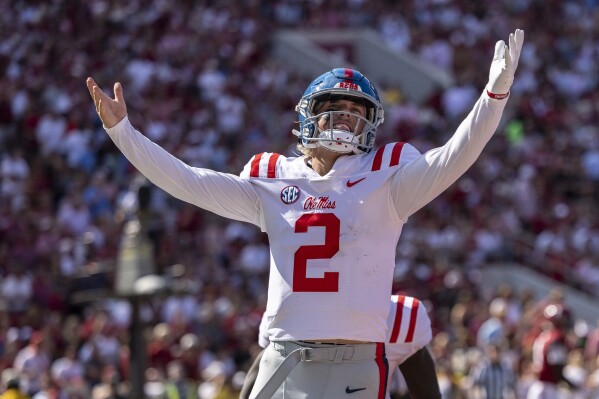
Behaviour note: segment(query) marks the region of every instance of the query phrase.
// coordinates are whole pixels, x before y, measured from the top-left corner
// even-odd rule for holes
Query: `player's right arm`
[[[246,374],[240,393],[239,399],[249,399],[250,394],[253,387],[255,383],[259,369],[260,361],[261,361],[264,350],[261,350],[256,356],[249,369]]]
[[[114,88],[114,100],[106,95],[91,78],[87,78],[87,86],[98,113],[109,136],[132,164],[153,183],[175,197],[222,216],[259,225],[259,217],[260,211],[258,194],[250,182],[235,175],[217,172],[207,169],[191,167],[169,153],[136,130],[129,122],[122,87],[117,83]]]

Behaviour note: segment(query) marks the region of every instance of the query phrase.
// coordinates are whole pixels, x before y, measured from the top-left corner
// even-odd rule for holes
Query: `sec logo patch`
[[[298,200],[300,191],[298,187],[296,186],[288,186],[284,188],[283,188],[280,195],[281,200],[286,204],[292,204],[296,202]]]

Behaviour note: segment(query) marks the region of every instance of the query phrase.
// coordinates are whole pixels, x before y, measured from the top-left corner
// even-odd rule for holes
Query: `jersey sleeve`
[[[250,160],[244,167],[239,177],[246,179],[253,178],[274,178],[279,176],[279,161],[281,158],[280,154],[274,153],[261,153],[253,156]]]
[[[392,142],[384,145],[377,149],[372,159],[371,171],[375,172],[383,169],[398,166],[402,166],[410,163],[422,155],[417,149],[408,143],[402,142]]]
[[[446,144],[440,147],[432,149],[399,168],[393,177],[391,183],[391,196],[397,213],[401,220],[407,221],[408,217],[427,204],[450,186],[472,166],[498,127],[506,101],[490,99],[484,92],[474,106],[472,110]]]
[[[420,303],[417,314],[416,331],[413,345],[415,346],[415,351],[420,349],[431,342],[432,338],[432,332],[431,321],[428,315],[428,312],[423,302]]]
[[[392,299],[390,316],[388,324],[389,329],[388,340],[386,347],[387,356],[391,364],[400,364],[406,359],[429,343],[432,339],[432,333],[431,322],[424,304],[416,298],[401,295]]]
[[[260,226],[260,207],[258,194],[251,182],[231,174],[218,172],[208,169],[192,167],[175,157],[133,128],[126,117],[111,129],[105,129],[115,144],[135,167],[154,184],[175,197],[209,211],[228,218],[250,223]]]

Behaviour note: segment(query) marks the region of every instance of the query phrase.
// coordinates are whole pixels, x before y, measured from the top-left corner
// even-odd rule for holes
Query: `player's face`
[[[325,114],[319,118],[318,127],[322,130],[328,130],[332,128],[338,130],[344,130],[356,135],[361,133],[364,127],[364,121],[354,115],[366,118],[366,107],[362,104],[356,102],[349,99],[341,98],[340,99],[328,100],[324,101],[316,108],[316,113],[319,114],[331,111],[337,111],[330,114]],[[332,124],[330,119],[332,116]]]

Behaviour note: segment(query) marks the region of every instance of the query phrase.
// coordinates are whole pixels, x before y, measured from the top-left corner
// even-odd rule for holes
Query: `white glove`
[[[501,99],[507,97],[514,78],[514,74],[517,68],[524,38],[524,30],[518,29],[509,35],[509,48],[502,39],[496,43],[494,57],[490,68],[489,81],[486,87],[488,94],[491,98]]]

